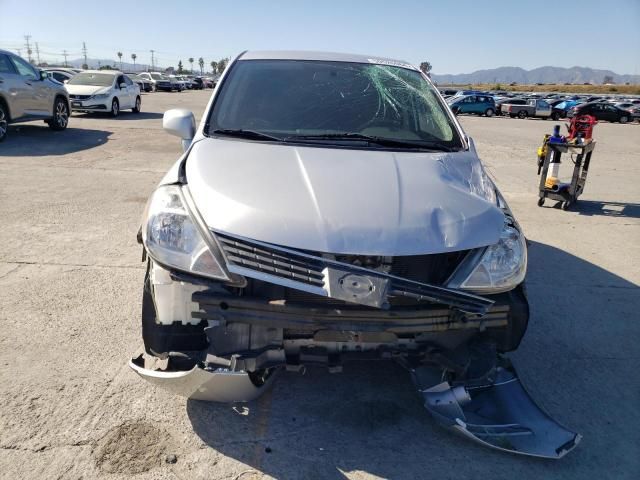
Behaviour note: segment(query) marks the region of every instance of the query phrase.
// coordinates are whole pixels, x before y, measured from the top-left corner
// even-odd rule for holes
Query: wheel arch
[[[12,118],[11,113],[10,106],[9,108],[9,103],[1,93],[0,96],[0,103],[4,108],[7,116],[7,120],[9,124],[10,123]]]

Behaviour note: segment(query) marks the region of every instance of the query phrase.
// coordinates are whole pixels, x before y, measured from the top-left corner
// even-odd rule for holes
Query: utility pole
[[[65,59],[64,66],[66,67],[68,66],[67,63],[68,52],[65,50],[63,50],[63,55]]]
[[[155,50],[150,50],[151,54],[151,62],[152,70],[155,70],[155,66],[154,57]]]
[[[84,59],[84,65],[86,65],[88,69],[87,51],[86,44],[83,40],[83,46],[82,51]]]
[[[36,56],[37,62],[37,66],[39,66],[41,62],[40,60],[39,51],[39,47],[38,42],[35,42]]]
[[[30,35],[25,35],[24,37],[25,41],[25,45],[27,49],[28,59],[29,63],[32,63],[32,56],[31,58],[32,52],[30,44],[30,39],[33,37]]]

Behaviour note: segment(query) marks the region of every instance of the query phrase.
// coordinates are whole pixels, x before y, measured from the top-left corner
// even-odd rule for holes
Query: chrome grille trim
[[[226,233],[211,231],[219,244],[230,272],[248,277],[257,279],[327,297],[329,296],[326,272],[331,269],[336,269],[346,273],[352,273],[388,281],[386,294],[392,296],[401,296],[413,298],[417,300],[445,304],[467,313],[484,315],[494,301],[466,292],[419,282],[357,266],[258,241],[230,235]]]

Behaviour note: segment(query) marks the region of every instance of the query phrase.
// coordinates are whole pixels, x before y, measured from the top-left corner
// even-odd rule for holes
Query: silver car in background
[[[62,84],[49,78],[48,74],[39,70],[22,58],[6,50],[0,50],[0,142],[6,138],[8,129],[8,124],[42,119],[54,130],[64,130],[68,124],[70,111],[68,95]]]
[[[522,229],[478,157],[475,147],[428,78],[408,63],[385,58],[320,52],[244,52],[225,71],[197,130],[193,113],[181,109],[165,112],[164,129],[180,137],[186,150],[149,199],[139,234],[147,264],[142,306],[142,335],[146,353],[130,361],[130,366],[146,380],[192,399],[231,402],[252,400],[264,392],[280,370],[303,371],[307,365],[321,365],[336,373],[351,359],[393,358],[409,370],[428,411],[443,425],[484,445],[512,452],[558,459],[573,448],[581,438],[549,418],[530,398],[505,354],[517,348],[528,326],[529,308],[524,283],[527,267],[527,246]]]

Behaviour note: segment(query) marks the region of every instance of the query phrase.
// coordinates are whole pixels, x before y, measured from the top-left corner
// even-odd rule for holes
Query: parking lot
[[[397,479],[450,478],[533,479],[636,478],[640,469],[640,169],[640,130],[638,125],[601,123],[595,127],[596,146],[585,194],[566,213],[549,201],[537,208],[536,149],[555,122],[501,118],[459,117],[530,240],[528,286],[532,318],[522,345],[512,358],[531,394],[555,419],[584,436],[577,449],[558,462],[516,456],[485,449],[439,428],[424,409],[407,373],[394,363],[351,363],[335,376],[320,369],[282,374],[271,391],[254,403],[235,406],[188,401],[155,388],[138,378],[126,365],[129,357],[141,352],[140,309],[144,263],[135,237],[146,198],[181,152],[179,140],[162,132],[162,112],[174,106],[193,110],[198,121],[212,91],[143,94],[141,114],[122,113],[119,118],[84,114],[73,114],[67,131],[53,133],[41,121],[9,127],[9,137],[0,147],[0,323],[0,478],[265,479]]]

